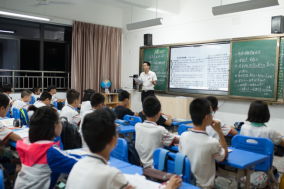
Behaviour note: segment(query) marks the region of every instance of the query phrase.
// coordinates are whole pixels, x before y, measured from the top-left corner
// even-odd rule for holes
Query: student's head
[[[85,101],[90,101],[91,96],[96,92],[92,89],[86,89],[88,90],[84,90],[84,96],[82,101],[84,102]]]
[[[123,90],[119,92],[119,96],[118,97],[120,102],[123,102],[126,106],[129,102],[129,92],[128,92],[124,90]]]
[[[267,104],[265,102],[258,100],[253,102],[252,102],[249,108],[248,115],[248,117],[246,121],[258,123],[264,123],[268,122],[270,118],[270,113]]]
[[[114,114],[110,109],[106,108],[104,109],[97,110],[92,113],[86,115],[83,121],[82,130],[83,135],[84,139],[88,146],[91,152],[96,153],[103,151],[105,151],[109,153],[116,147],[118,135],[116,126],[115,121],[116,118]]]
[[[80,93],[77,91],[73,89],[69,89],[71,90],[68,90],[66,95],[68,103],[68,104],[72,104],[74,107],[78,107],[79,105],[79,99]]]
[[[91,105],[92,107],[96,109],[100,109],[104,108],[104,104],[105,98],[101,93],[96,93],[92,95],[90,99]]]
[[[148,71],[149,70],[151,65],[150,62],[146,61],[143,62],[143,67],[144,71]]]
[[[32,92],[29,90],[26,89],[22,91],[21,94],[21,99],[25,102],[30,102],[31,100],[31,98]]]
[[[1,93],[0,94],[0,117],[4,118],[5,117],[6,117],[8,111],[10,106],[9,101],[10,103],[10,99],[5,95]]]
[[[31,143],[32,143],[43,140],[53,140],[53,138],[60,136],[62,129],[62,127],[57,111],[52,108],[48,106],[37,108],[35,106],[31,105],[28,109],[34,111],[34,114],[31,116],[29,124],[29,138]]]
[[[216,97],[212,96],[208,96],[206,99],[210,101],[211,105],[213,111],[216,112],[218,109],[218,99]]]
[[[212,122],[212,114],[213,112],[210,101],[204,98],[197,98],[191,102],[190,107],[189,109],[192,121],[195,126],[206,126],[211,124]]]
[[[13,92],[13,88],[12,84],[3,84],[2,87],[2,92],[7,93],[12,93]]]
[[[160,116],[161,106],[160,101],[154,96],[150,96],[145,99],[144,98],[143,105],[143,110],[142,112],[146,117],[153,118],[157,121],[155,122],[157,122]]]
[[[40,88],[38,87],[34,87],[33,90],[33,92],[35,95],[39,95],[40,93]]]
[[[47,91],[52,94],[52,95],[57,93],[56,87],[53,85],[51,85],[47,87]]]
[[[39,100],[45,104],[47,106],[49,106],[51,102],[52,96],[49,92],[43,92],[40,96]]]

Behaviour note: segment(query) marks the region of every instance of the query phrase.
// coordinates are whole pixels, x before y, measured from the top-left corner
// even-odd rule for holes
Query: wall
[[[127,31],[125,25],[131,22],[131,17],[130,8],[123,11],[123,49],[122,82],[122,87],[132,88],[132,80],[128,77],[134,74],[138,74],[139,70],[139,47],[143,45],[143,34],[148,33],[153,34],[153,45],[176,43],[222,39],[263,35],[269,35],[271,30],[271,16],[282,15],[284,10],[284,0],[279,0],[280,6],[267,8],[219,16],[212,16],[212,7],[220,5],[220,0],[180,0],[179,15],[164,15],[158,14],[158,17],[164,17],[164,25],[162,26],[140,29],[141,30]],[[231,126],[235,121],[245,121],[250,102],[228,100],[224,103],[221,99],[218,106],[222,105],[216,116]],[[284,105],[273,105],[269,106],[271,118],[267,125],[277,130],[284,136]],[[133,11],[132,21],[135,22],[155,18],[155,13],[136,8]],[[133,89],[132,94],[131,106],[134,111],[139,111],[142,109],[140,97],[140,93]],[[224,0],[225,3],[231,3]]]

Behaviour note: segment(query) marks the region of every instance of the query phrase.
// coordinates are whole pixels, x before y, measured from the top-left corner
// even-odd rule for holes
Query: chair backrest
[[[116,148],[111,152],[110,156],[114,157],[123,161],[129,162],[128,157],[128,153],[127,142],[126,140],[122,138],[118,138],[118,140]]]
[[[167,155],[166,157],[165,155],[166,160],[164,160],[165,164],[165,169],[164,171],[174,174],[176,174],[175,171],[176,162],[175,161],[179,153],[168,152]],[[183,182],[186,182],[195,185],[195,182],[191,173],[191,167],[189,159],[186,156],[184,159],[183,172],[182,170],[183,177],[182,175]],[[165,149],[159,148],[154,151],[153,156],[154,164],[154,168],[157,169],[159,168],[159,163],[164,161],[160,161],[160,154],[164,152],[162,151]],[[178,161],[180,161],[181,160],[176,160]]]
[[[190,126],[182,124],[183,125],[179,125],[178,130],[178,135],[181,135],[183,132],[188,131],[194,128],[192,127],[194,126]]]
[[[2,170],[0,170],[0,189],[4,189],[5,188],[4,185],[4,175]]]
[[[21,114],[19,109],[15,108],[13,108],[12,112],[13,110],[13,118],[17,119],[21,119],[21,115],[20,117]]]
[[[269,158],[264,162],[260,163],[255,166],[255,170],[259,171],[263,171],[267,172],[272,166],[274,151],[274,145],[272,141],[270,139],[266,138],[251,137],[247,136],[238,135],[234,136],[231,143],[233,148],[241,149],[244,150],[260,154],[267,155]]]
[[[10,109],[9,109],[6,115],[7,118],[11,118],[10,111]]]
[[[136,123],[142,123],[142,119],[140,117],[136,116],[125,115],[123,118],[123,120],[129,121],[129,122],[131,126],[135,126]]]
[[[57,110],[58,108],[58,104],[55,100],[53,103],[53,105],[54,105]]]
[[[29,104],[34,104],[35,102],[35,97],[33,96],[31,96],[31,102],[30,100]]]

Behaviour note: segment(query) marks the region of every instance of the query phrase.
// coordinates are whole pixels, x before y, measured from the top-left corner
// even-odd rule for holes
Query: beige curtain
[[[109,79],[111,82],[111,89],[121,88],[121,40],[122,32],[121,28],[118,28],[75,21],[73,25],[72,40],[72,49],[71,72],[71,88],[75,89],[81,93],[81,97],[83,97],[83,91],[86,89],[93,89],[97,92],[104,92],[104,89],[101,88],[101,81],[104,79]]]

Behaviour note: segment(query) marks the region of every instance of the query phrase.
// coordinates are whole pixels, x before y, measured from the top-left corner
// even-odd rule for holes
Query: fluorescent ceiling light
[[[1,30],[0,28],[0,33],[15,33],[15,31],[11,30]]]
[[[162,25],[162,22],[163,18],[155,18],[157,19],[153,19],[139,22],[128,24],[126,26],[127,30],[133,30],[142,28],[154,26],[158,25]]]
[[[160,13],[165,14],[172,14],[172,13],[162,10],[150,7],[151,8],[146,8],[146,10],[147,10]]]
[[[52,20],[50,19],[41,17],[33,16],[26,15],[22,14],[14,13],[4,11],[0,11],[0,15],[5,15],[7,16],[18,17],[32,19],[37,20],[48,21]]]
[[[251,10],[255,9],[268,7],[272,6],[279,5],[278,0],[249,0],[251,1],[247,1],[236,3],[230,4],[218,6],[212,8],[213,15],[219,15],[231,13],[244,11]]]

